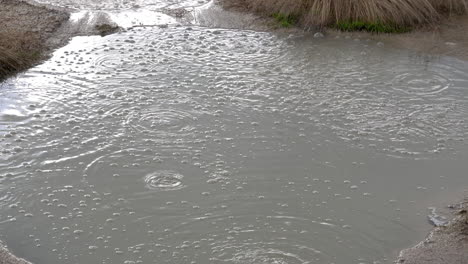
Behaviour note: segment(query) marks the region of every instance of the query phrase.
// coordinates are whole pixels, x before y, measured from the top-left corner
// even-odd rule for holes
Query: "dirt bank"
[[[62,42],[56,40],[52,41],[52,37],[69,18],[69,13],[63,10],[32,4],[25,1],[11,0],[0,0],[0,80],[17,72],[28,68],[45,58],[50,50],[57,47]]]
[[[468,264],[468,202],[464,202],[458,210],[457,217],[453,220],[445,227],[438,227],[430,233],[426,239],[414,247],[402,251],[397,262],[395,263],[410,264]]]

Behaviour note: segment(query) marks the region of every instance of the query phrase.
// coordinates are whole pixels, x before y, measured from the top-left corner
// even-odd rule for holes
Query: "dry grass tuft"
[[[449,14],[465,14],[468,10],[468,0],[430,0],[433,5],[439,12]]]
[[[31,32],[10,32],[7,34],[0,34],[0,81],[13,73],[26,69],[37,62],[41,59],[41,55],[39,51],[43,50],[42,41],[38,35]]]
[[[277,13],[294,16],[298,18],[300,23],[304,25],[318,25],[322,26],[335,24],[339,22],[348,21],[358,21],[368,23],[383,23],[401,26],[413,26],[421,24],[428,24],[437,22],[443,14],[450,13],[465,13],[468,9],[468,0],[252,0],[243,2],[248,6],[248,8],[258,12],[265,13],[269,15]]]

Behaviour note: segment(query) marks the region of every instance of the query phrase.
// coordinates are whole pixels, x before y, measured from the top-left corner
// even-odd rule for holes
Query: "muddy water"
[[[1,238],[19,255],[37,263],[334,263],[391,263],[398,250],[417,241],[427,229],[426,218],[438,198],[449,196],[467,186],[468,157],[468,64],[448,57],[435,58],[392,49],[371,41],[347,39],[316,39],[306,36],[171,25],[167,28],[151,27],[138,28],[106,37],[77,37],[45,63],[3,84],[0,90],[0,228]]]

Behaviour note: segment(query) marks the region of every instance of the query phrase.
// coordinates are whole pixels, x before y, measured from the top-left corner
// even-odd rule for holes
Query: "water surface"
[[[449,57],[430,57],[392,49],[364,39],[316,39],[307,35],[288,35],[240,30],[171,25],[166,28],[142,27],[105,37],[77,37],[45,63],[3,84],[0,90],[0,228],[3,240],[19,255],[38,263],[333,263],[391,263],[397,251],[423,237],[428,227],[426,223],[427,207],[467,186],[468,86],[468,64]]]

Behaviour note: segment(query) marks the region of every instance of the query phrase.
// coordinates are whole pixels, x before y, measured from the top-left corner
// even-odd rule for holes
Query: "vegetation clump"
[[[41,55],[40,51],[44,49],[44,48],[40,39],[36,34],[29,32],[11,32],[7,35],[0,34],[0,81],[12,74],[26,69],[41,59]]]
[[[406,26],[400,26],[391,24],[387,24],[379,22],[372,22],[352,21],[342,22],[336,22],[335,28],[342,31],[365,31],[375,33],[403,33],[407,32],[411,30],[411,28]]]
[[[275,13],[271,16],[283,27],[290,27],[296,24],[297,22],[297,17],[291,14],[287,15],[280,13]]]
[[[375,32],[398,33],[407,31],[412,27],[423,24],[435,24],[444,16],[448,14],[463,14],[467,13],[468,7],[468,0],[223,0],[226,1],[235,1],[244,5],[248,9],[274,17],[281,25],[290,26],[294,22],[306,26],[317,26],[321,27],[328,26],[346,30],[363,30]]]

